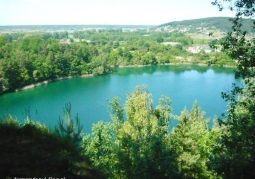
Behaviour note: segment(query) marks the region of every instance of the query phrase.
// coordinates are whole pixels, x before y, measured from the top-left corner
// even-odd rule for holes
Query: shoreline
[[[57,78],[55,79],[45,80],[41,82],[36,83],[24,86],[24,87],[16,89],[13,91],[16,92],[23,91],[36,88],[39,87],[47,85],[53,82],[61,81],[63,80],[75,78],[84,78],[96,76],[93,74],[84,74],[86,75],[76,76],[72,76]],[[207,64],[201,63],[193,64],[195,63],[166,63],[164,64],[158,64],[155,66],[162,66],[181,65],[192,65],[205,66],[212,67],[210,66],[215,66],[227,68],[237,68],[233,66],[225,65],[221,66],[213,64],[209,66]],[[120,66],[114,68],[131,68],[133,67],[140,68],[148,66],[154,66],[152,65],[130,65],[124,66],[120,65]],[[101,74],[104,75],[106,74]]]
[[[174,66],[179,65],[194,65],[201,66],[213,67],[217,67],[232,68],[237,68],[234,66],[226,65],[222,65],[212,64],[209,66],[207,65],[209,64],[201,63],[190,63],[186,62],[188,63],[166,63],[162,64],[150,65],[129,65],[123,66],[121,65],[115,68],[131,68],[135,67],[140,68],[148,66],[169,66],[174,65],[172,66],[176,65]]]
[[[38,87],[47,85],[53,82],[61,81],[63,80],[75,78],[83,78],[92,77],[95,75],[91,74],[86,74],[88,75],[75,76],[71,76],[58,78],[51,80],[52,79],[48,80],[47,80],[40,82],[29,85],[27,85],[21,88],[15,90],[15,92],[23,91],[26,90],[33,89]]]

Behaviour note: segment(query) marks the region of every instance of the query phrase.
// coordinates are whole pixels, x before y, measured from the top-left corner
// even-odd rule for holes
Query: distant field
[[[208,39],[206,40],[221,39],[223,36],[224,38],[224,33],[218,32],[214,32],[212,36],[209,36],[209,34],[197,33],[186,33],[186,35],[187,35],[194,39]]]

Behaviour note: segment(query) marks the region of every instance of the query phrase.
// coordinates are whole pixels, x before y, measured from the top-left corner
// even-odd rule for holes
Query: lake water
[[[107,100],[112,99],[112,96],[120,96],[123,103],[126,101],[126,93],[131,93],[137,85],[147,85],[149,90],[152,94],[154,102],[154,106],[156,106],[161,95],[166,95],[170,97],[172,102],[173,113],[178,116],[185,106],[189,111],[196,99],[199,104],[206,113],[206,117],[210,117],[212,119],[215,115],[220,116],[226,109],[226,103],[221,97],[221,92],[230,90],[233,82],[238,83],[235,79],[233,69],[218,67],[214,67],[210,68],[206,67],[190,65],[182,65],[180,66],[152,66],[137,68],[129,68],[117,69],[113,74],[100,76],[84,78],[75,78],[52,83],[46,86],[42,86],[37,88],[24,91],[9,93],[0,96],[0,116],[11,114],[19,119],[19,121],[24,122],[26,116],[30,115],[33,120],[37,120],[51,127],[57,123],[59,116],[63,116],[63,108],[66,103],[71,102],[73,117],[78,113],[84,128],[84,132],[90,132],[93,123],[96,123],[101,120],[110,121],[109,112],[107,108],[108,104]],[[172,126],[176,125],[177,121],[173,120]]]

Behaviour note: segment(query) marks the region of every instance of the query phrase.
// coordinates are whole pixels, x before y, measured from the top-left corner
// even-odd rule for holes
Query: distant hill
[[[173,28],[182,28],[187,27],[185,28],[190,28],[190,30],[194,30],[198,28],[199,28],[217,29],[223,32],[226,32],[230,30],[232,25],[232,22],[229,21],[230,17],[208,17],[210,18],[205,18],[189,20],[177,21],[170,22],[160,25],[160,27],[170,26]],[[253,21],[249,19],[244,19],[243,22],[243,28],[249,32],[255,32],[252,28]]]
[[[104,29],[108,28],[117,29],[124,29],[122,30],[129,29],[144,29],[153,27],[153,25],[16,25],[4,26],[0,25],[0,31],[14,32],[35,31],[75,31],[73,30],[81,31],[85,29]]]

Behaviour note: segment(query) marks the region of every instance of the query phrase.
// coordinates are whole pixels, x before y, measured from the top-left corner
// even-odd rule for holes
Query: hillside
[[[0,119],[0,134],[1,138],[0,143],[0,178],[15,178],[20,177],[43,176],[43,178],[54,178],[79,179],[100,179],[104,178],[103,174],[93,167],[93,166],[87,157],[80,154],[78,149],[72,141],[73,140],[58,135],[47,127],[37,122],[28,119],[25,124],[20,124],[17,120],[10,116],[5,119]]]
[[[189,32],[196,31],[202,28],[207,28],[207,30],[215,30],[217,29],[223,32],[226,32],[230,30],[231,28],[231,21],[228,20],[231,18],[227,17],[208,17],[210,18],[205,18],[189,20],[177,21],[169,22],[161,25],[158,27],[168,27],[166,26],[173,28],[188,28],[185,30]],[[249,19],[244,19],[243,22],[243,28],[248,31],[251,31],[252,28],[252,21]],[[252,31],[253,33],[254,31],[254,30]]]

